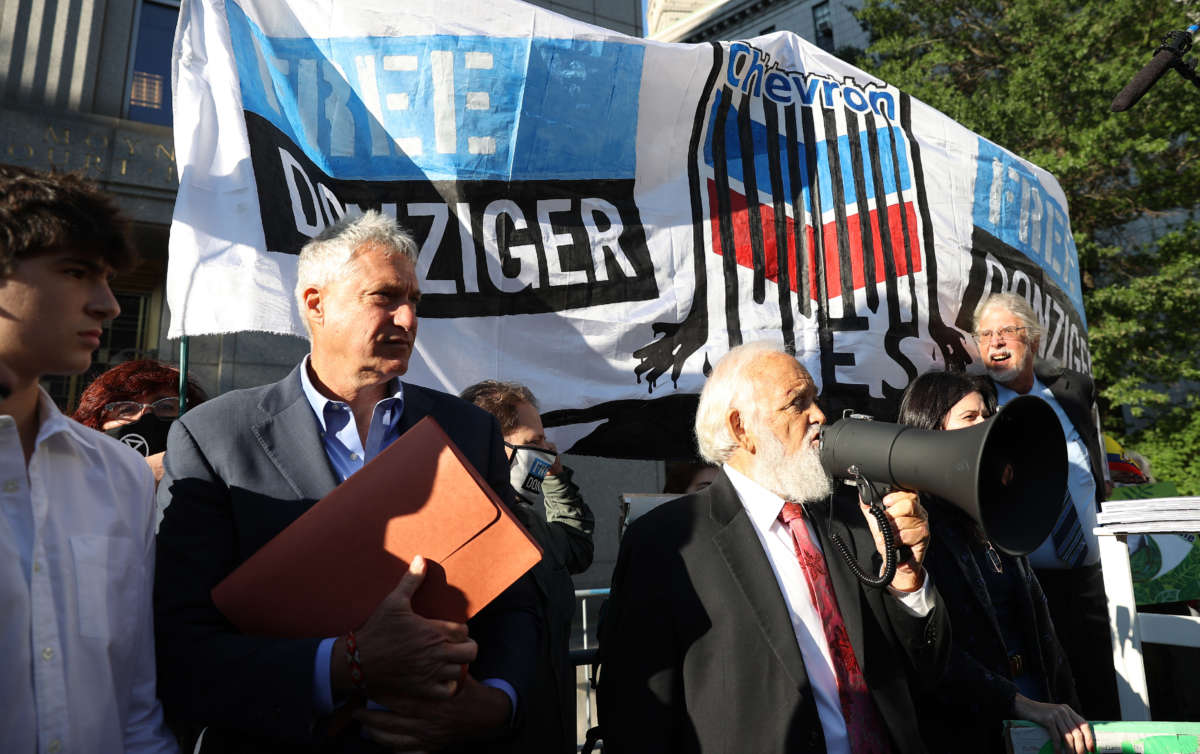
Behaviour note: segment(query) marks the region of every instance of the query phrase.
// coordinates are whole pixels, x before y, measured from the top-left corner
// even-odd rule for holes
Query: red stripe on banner
[[[779,271],[777,242],[776,235],[776,219],[773,206],[760,203],[759,209],[762,232],[765,268],[765,278],[777,283]],[[747,235],[746,244],[749,252],[750,241]],[[785,224],[790,226],[791,221],[785,217]],[[748,227],[749,215],[746,213]],[[744,196],[742,200],[744,204]]]
[[[905,202],[902,209],[899,205],[888,205],[886,209],[887,232],[890,238],[897,275],[902,276],[921,270],[920,246],[914,205]],[[750,239],[750,221],[746,196],[730,191],[730,226],[733,232],[735,258],[740,266],[753,268],[753,255]],[[821,231],[824,247],[827,296],[831,299],[841,295],[841,270],[836,221],[822,225]],[[776,247],[774,207],[762,203],[759,207],[765,255],[765,277],[778,284],[778,261]],[[847,239],[849,243],[852,278],[855,291],[865,286],[862,239],[861,214],[847,217]],[[872,239],[875,264],[875,283],[883,282],[886,278],[883,254],[881,219],[877,210],[870,210],[867,219]],[[808,294],[811,300],[817,300],[818,294],[815,259],[815,228],[805,224],[806,250],[808,257]],[[721,255],[726,251],[722,248],[715,180],[707,182],[709,194],[713,253]],[[792,218],[786,217],[790,290],[799,291],[798,268]],[[901,212],[907,215],[911,259],[904,255],[904,228]]]
[[[911,203],[906,203],[903,210],[908,216],[910,245],[912,250],[911,261],[904,255],[903,228],[901,221],[901,207],[894,205],[887,206],[889,230],[893,245],[893,255],[898,276],[908,275],[910,268],[915,272],[921,269],[919,238],[916,225],[915,209]],[[824,224],[822,232],[825,245],[827,292],[829,299],[841,294],[840,266],[837,245],[836,222]],[[847,216],[847,238],[850,248],[853,286],[855,290],[863,288],[865,284],[862,241],[861,214]],[[874,239],[875,283],[886,281],[878,214],[875,210],[869,212],[870,231]]]
[[[748,205],[745,196],[731,191],[729,196],[731,212],[730,223],[733,230],[735,255],[738,265],[753,269],[753,253],[751,248]],[[778,274],[778,263],[775,239],[775,218],[772,206],[759,204],[759,209],[765,254],[765,277],[773,282],[777,282]],[[720,224],[719,219],[714,210],[718,206],[715,181],[709,180],[710,210],[712,217],[713,251],[722,256],[724,252],[720,244]],[[786,218],[789,235],[792,224],[791,218]]]
[[[862,231],[860,222],[861,214],[847,216],[847,235],[849,244],[852,284],[854,290],[864,289],[865,281],[865,272],[863,258]]]
[[[834,222],[823,225],[822,231],[825,262],[826,290],[827,298],[831,299],[841,295],[840,282],[841,271],[837,239],[837,224]]]
[[[882,242],[880,228],[880,219],[878,210],[871,210],[869,214],[872,239],[872,244],[874,260],[874,266],[877,282],[881,282],[886,278],[883,260],[883,255]]]
[[[899,205],[888,205],[887,210],[889,231],[893,261],[898,276],[907,276],[908,264],[905,254],[905,243],[903,231],[902,210]]]
[[[709,207],[711,227],[711,243],[714,254],[723,255],[721,244],[720,225],[717,207],[718,208],[715,183],[711,178],[707,183],[709,196]]]
[[[915,207],[911,202],[904,205],[908,220],[908,226],[910,230],[911,266],[912,273],[920,272],[922,268],[921,249],[917,227],[917,220],[915,212]]]

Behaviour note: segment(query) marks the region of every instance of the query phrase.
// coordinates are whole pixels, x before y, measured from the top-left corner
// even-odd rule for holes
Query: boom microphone
[[[1192,45],[1193,34],[1200,29],[1200,25],[1190,25],[1186,31],[1172,31],[1164,39],[1152,59],[1121,91],[1112,102],[1111,109],[1115,112],[1125,111],[1137,102],[1158,80],[1170,68],[1178,66]]]

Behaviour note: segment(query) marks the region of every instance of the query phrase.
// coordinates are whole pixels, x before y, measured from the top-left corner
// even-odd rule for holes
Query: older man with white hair
[[[882,543],[853,495],[836,494],[819,461],[818,432],[826,418],[816,404],[816,388],[810,374],[791,356],[767,344],[750,344],[732,349],[715,367],[701,395],[695,421],[700,454],[722,471],[708,488],[660,506],[637,520],[624,535],[601,635],[600,711],[606,752],[667,752],[923,752],[909,684],[935,681],[944,666],[950,630],[922,564],[929,536],[927,519],[914,492],[893,492],[883,499],[898,540],[913,550],[888,589],[864,587],[833,549],[829,535],[836,533],[865,568],[878,567]]]
[[[997,389],[998,403],[1003,406],[1018,395],[1033,394],[1045,400],[1055,411],[1067,441],[1068,487],[1058,522],[1046,540],[1028,558],[1045,593],[1051,616],[1075,677],[1084,716],[1092,720],[1119,719],[1120,713],[1110,640],[1106,598],[1099,560],[1099,546],[1094,530],[1100,505],[1107,495],[1106,457],[1100,442],[1095,384],[1087,374],[1065,368],[1055,361],[1040,358],[1043,328],[1028,300],[1014,293],[998,293],[985,298],[975,310],[975,334],[982,360]]]
[[[302,248],[298,265],[297,303],[311,338],[311,352],[283,381],[228,393],[194,408],[172,426],[159,496],[166,509],[159,536],[155,605],[161,694],[170,718],[194,733],[203,729],[203,751],[328,751],[437,750],[469,742],[473,751],[483,751],[481,740],[502,738],[519,719],[536,658],[539,628],[533,586],[524,578],[466,625],[423,618],[411,610],[410,599],[425,575],[419,559],[362,627],[346,636],[285,639],[241,635],[220,615],[209,596],[213,587],[305,511],[422,418],[432,415],[502,499],[509,499],[508,468],[498,424],[491,415],[453,396],[400,381],[414,349],[420,293],[415,272],[416,244],[392,219],[373,211],[335,224]],[[383,706],[355,712],[364,732],[335,724],[365,698]],[[469,662],[471,673],[460,685],[461,666]]]

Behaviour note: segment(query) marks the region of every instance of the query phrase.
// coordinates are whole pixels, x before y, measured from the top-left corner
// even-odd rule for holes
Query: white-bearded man
[[[826,419],[816,404],[816,387],[809,373],[791,356],[768,344],[749,344],[732,349],[716,366],[700,397],[695,429],[701,456],[722,471],[707,489],[665,504],[638,519],[624,535],[601,635],[600,716],[606,751],[685,752],[922,752],[909,685],[934,682],[944,666],[950,630],[921,562],[929,539],[928,522],[914,492],[894,492],[883,499],[898,540],[913,550],[888,589],[864,588],[833,550],[829,534],[837,533],[864,565],[880,563],[881,539],[865,519],[850,488],[834,488],[819,462],[817,433]]]

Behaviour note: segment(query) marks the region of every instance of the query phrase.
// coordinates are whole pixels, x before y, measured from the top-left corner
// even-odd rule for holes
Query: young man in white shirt
[[[166,729],[157,697],[151,604],[155,512],[153,476],[141,456],[118,441],[66,418],[38,383],[45,376],[83,373],[101,341],[102,325],[120,312],[108,282],[114,270],[128,268],[134,259],[118,209],[91,185],[75,175],[47,175],[0,167],[0,360],[7,369],[5,397],[0,402],[0,606],[0,648],[6,672],[0,674],[0,751],[41,752],[77,751],[172,752],[178,748]]]

